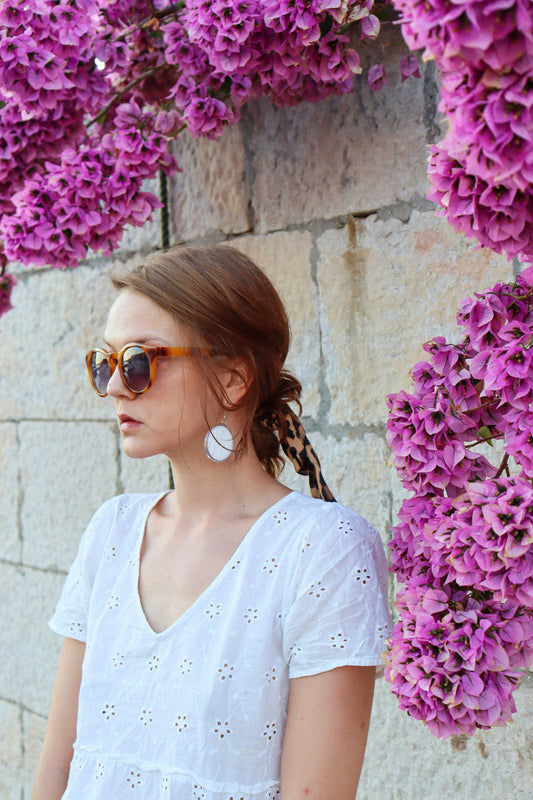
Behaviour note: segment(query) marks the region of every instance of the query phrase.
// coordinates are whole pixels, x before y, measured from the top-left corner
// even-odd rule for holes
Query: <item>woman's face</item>
[[[206,385],[206,381],[190,357],[164,357],[156,359],[156,371],[154,383],[144,394],[134,394],[124,384],[117,368],[108,384],[108,395],[113,398],[125,454],[136,459],[162,453],[173,459],[179,456],[191,463],[199,457],[203,457],[203,443],[207,429],[206,416],[210,425],[220,422],[224,413]],[[200,342],[192,341],[190,333],[176,322],[172,316],[148,297],[129,289],[123,289],[111,307],[105,331],[105,348],[118,353],[126,344],[135,343],[150,346],[200,346]]]

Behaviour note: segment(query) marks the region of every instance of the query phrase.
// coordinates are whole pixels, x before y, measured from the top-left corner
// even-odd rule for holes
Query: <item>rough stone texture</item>
[[[0,558],[16,562],[20,561],[22,540],[18,520],[20,496],[19,467],[19,457],[16,425],[9,423],[0,423],[0,474],[2,478],[3,490],[0,495]]]
[[[20,424],[20,440],[21,478],[23,490],[21,517],[24,533],[23,562],[45,569],[67,569],[75,555],[80,537],[92,514],[105,498],[116,493],[118,485],[118,466],[116,462],[116,438],[109,423],[65,422],[28,422]]]
[[[2,731],[0,753],[0,800],[14,800],[20,798],[20,776],[23,760],[21,730],[21,710],[15,703],[0,700],[0,730]]]
[[[46,718],[29,712],[23,712],[23,771],[22,775],[23,783],[23,796],[24,800],[29,800],[33,786],[35,770],[44,738],[46,726]]]
[[[185,241],[216,234],[236,234],[249,230],[248,203],[245,175],[245,151],[242,126],[238,126],[226,131],[219,141],[195,139],[189,136],[180,136],[175,144],[174,153],[182,171],[171,178],[170,185],[174,232],[174,241]]]
[[[505,727],[478,732],[473,737],[453,736],[448,739],[436,739],[422,723],[411,719],[397,708],[396,701],[384,680],[377,680],[374,712],[358,800],[456,800],[462,798],[479,800],[497,795],[498,800],[531,800],[533,781],[533,720],[530,714],[533,700],[533,682],[531,677],[514,693],[518,712],[512,724]]]
[[[64,575],[0,563],[0,584],[2,588],[3,608],[0,629],[0,685],[3,698],[22,704],[25,708],[42,715],[47,714],[52,686],[62,640],[47,628],[47,622],[52,615],[64,581]]]
[[[291,324],[292,343],[287,361],[287,365],[301,382],[304,388],[302,399],[305,415],[315,415],[318,411],[320,396],[319,365],[320,343],[318,327],[318,310],[317,291],[311,276],[312,238],[309,232],[283,232],[264,236],[245,236],[232,243],[262,267],[277,289],[286,308]]]
[[[365,81],[356,81],[352,94],[313,104],[304,104],[294,109],[281,109],[263,102],[251,105],[255,131],[253,196],[257,231],[264,232],[315,219],[328,219],[349,213],[368,212],[387,205],[424,199],[427,189],[427,177],[423,155],[426,147],[426,131],[424,121],[424,100],[421,83],[414,81],[400,82],[396,60],[389,69],[391,87],[381,92],[373,92]],[[383,180],[383,167],[386,163],[387,176],[393,176],[393,180]]]
[[[29,272],[21,277],[14,296],[15,308],[1,319],[2,348],[2,369],[0,373],[0,420],[39,419],[106,418],[108,414],[107,404],[100,402],[89,387],[84,358],[87,351],[93,345],[101,342],[107,311],[114,294],[107,277],[107,268],[80,267],[76,270],[65,271]]]
[[[390,524],[391,474],[388,464],[389,452],[382,437],[373,433],[365,433],[359,436],[324,437],[318,432],[311,431],[309,435],[313,445],[319,456],[325,478],[338,501],[353,508],[375,526],[380,532],[385,541],[388,537],[388,529]]]
[[[322,344],[326,365],[326,379],[331,395],[330,423],[382,424],[386,415],[385,395],[409,386],[408,371],[415,362],[425,357],[421,343],[437,335],[458,337],[455,314],[461,300],[475,291],[481,291],[499,280],[511,280],[513,270],[506,260],[487,250],[475,250],[475,244],[454,232],[444,220],[427,213],[413,212],[408,225],[396,220],[380,221],[375,215],[363,220],[352,218],[344,228],[327,230],[318,239],[318,279],[320,290]]]

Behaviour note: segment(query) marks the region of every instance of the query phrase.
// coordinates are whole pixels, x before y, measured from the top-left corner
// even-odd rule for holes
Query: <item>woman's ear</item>
[[[252,371],[246,358],[241,357],[239,358],[231,359],[221,370],[218,377],[224,393],[225,399],[230,402],[232,406],[237,406],[245,396],[253,379]]]

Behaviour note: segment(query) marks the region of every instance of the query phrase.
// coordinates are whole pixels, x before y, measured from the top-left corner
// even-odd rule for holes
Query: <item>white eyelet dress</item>
[[[154,633],[145,618],[138,593],[139,556],[148,514],[163,495],[128,494],[108,500],[95,514],[84,535],[50,625],[59,634],[86,642],[78,715],[77,736],[65,800],[272,800],[279,797],[280,759],[287,710],[289,679],[324,672],[342,665],[377,665],[391,627],[386,600],[386,564],[378,533],[351,509],[291,492],[260,516],[214,581],[181,617],[162,633]]]

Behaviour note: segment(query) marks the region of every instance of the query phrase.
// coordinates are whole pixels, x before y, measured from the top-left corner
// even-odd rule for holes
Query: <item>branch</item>
[[[503,458],[499,468],[493,479],[495,480],[499,478],[505,470],[509,475],[508,470],[508,464],[509,456],[510,455],[506,454]]]
[[[144,80],[154,74],[157,70],[168,65],[165,63],[157,67],[153,67],[131,81],[119,92],[114,95],[111,99],[98,113],[94,118],[89,121],[86,127],[88,128],[96,122],[101,123],[111,108],[122,96]]]
[[[132,26],[117,37],[116,41],[124,41],[128,36],[136,31],[148,28],[154,21],[158,24],[160,20],[164,19],[167,17],[184,8],[185,4],[184,0],[180,0],[180,1],[171,5],[164,9],[157,11],[155,9],[151,16],[145,19],[134,26]]]

